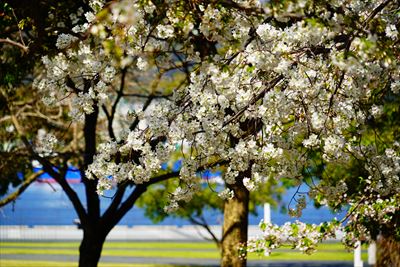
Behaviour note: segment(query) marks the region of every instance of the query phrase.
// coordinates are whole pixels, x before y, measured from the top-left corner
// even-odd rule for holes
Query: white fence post
[[[270,204],[268,203],[264,203],[264,222],[267,223],[271,223],[271,213]]]
[[[264,223],[271,223],[271,211],[270,204],[268,203],[264,203],[264,217],[263,219]],[[270,254],[269,252],[265,252],[264,254],[265,256],[269,256]]]
[[[362,242],[358,241],[356,243],[356,248],[354,250],[354,267],[363,267],[363,262],[361,256],[361,243]]]
[[[368,250],[368,264],[371,265],[375,265],[376,263],[376,244],[375,242],[371,242],[369,245]]]

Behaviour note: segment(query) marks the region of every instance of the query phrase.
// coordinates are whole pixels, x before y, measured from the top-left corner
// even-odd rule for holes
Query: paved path
[[[127,263],[135,263],[158,264],[167,264],[193,266],[214,267],[219,266],[219,261],[214,259],[202,259],[180,258],[160,258],[138,257],[103,256],[100,262]],[[344,261],[327,262],[317,261],[276,261],[254,260],[248,261],[248,267],[351,267],[353,266],[352,262]],[[77,256],[69,255],[26,255],[4,254],[0,256],[3,259],[47,261],[58,261],[77,262],[78,258]]]

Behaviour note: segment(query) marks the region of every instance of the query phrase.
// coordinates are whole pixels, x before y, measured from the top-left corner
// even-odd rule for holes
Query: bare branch
[[[192,216],[189,216],[189,221],[194,224],[202,227],[208,232],[211,237],[211,240],[213,240],[219,248],[221,246],[221,242],[215,234],[211,229],[208,224],[204,217],[205,216],[200,216],[200,221],[196,219]],[[204,239],[210,240],[210,238],[203,237],[206,238]]]
[[[0,207],[2,207],[6,205],[11,202],[15,201],[36,179],[38,177],[45,172],[41,170],[28,176],[18,189],[1,200],[0,201]]]
[[[22,44],[11,40],[12,39],[6,38],[7,39],[0,38],[0,43],[6,43],[19,48],[22,50],[24,51],[22,52],[28,53],[29,49],[28,47]]]

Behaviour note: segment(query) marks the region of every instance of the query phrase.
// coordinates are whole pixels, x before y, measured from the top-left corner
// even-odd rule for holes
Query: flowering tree
[[[351,205],[346,220],[347,241],[350,246],[358,239],[371,240],[378,231],[393,237],[398,236],[399,151],[397,130],[385,130],[368,122],[389,119],[398,114],[398,109],[391,109],[387,106],[396,102],[399,85],[398,60],[398,4],[394,1],[349,1],[323,2],[293,1],[261,3],[254,1],[184,2],[162,3],[142,2],[128,3],[123,1],[106,7],[109,12],[99,13],[97,22],[89,29],[92,33],[104,39],[105,43],[127,51],[120,61],[131,59],[138,61],[138,67],[153,64],[166,68],[178,65],[187,76],[187,84],[175,90],[173,100],[159,102],[158,112],[146,114],[147,127],[130,132],[136,143],[127,141],[116,149],[121,152],[128,147],[145,155],[145,144],[162,137],[164,146],[185,143],[188,148],[180,175],[182,185],[172,196],[167,210],[176,209],[178,201],[188,199],[197,188],[195,176],[196,167],[218,163],[225,166],[224,178],[228,188],[221,195],[229,199],[224,215],[244,222],[249,190],[253,190],[266,179],[288,177],[300,182],[319,166],[320,177],[329,177],[330,166],[340,166],[352,160],[362,170],[355,176],[345,179],[326,179],[310,189],[310,195],[335,208],[344,203]],[[288,225],[291,231],[273,231],[273,226],[263,225],[268,242],[256,242],[256,247],[273,248],[285,240],[273,233],[292,233],[287,237],[295,246],[311,252],[316,241],[329,236],[339,223],[314,227],[300,224]],[[118,176],[122,171],[107,172],[94,166],[91,170],[103,184],[110,184],[110,177]],[[154,171],[144,164],[130,166],[127,170]],[[301,198],[292,213],[298,216],[305,204]],[[308,231],[320,231],[311,238],[303,238]],[[396,120],[392,121],[388,129],[394,129]],[[358,191],[348,187],[356,183]],[[227,207],[236,207],[232,214]]]
[[[357,240],[369,241],[376,238],[376,232],[398,241],[399,235],[400,152],[397,127],[399,82],[399,5],[395,0],[345,1],[270,1],[266,3],[255,1],[119,1],[104,5],[99,1],[92,2],[93,12],[86,13],[87,23],[75,26],[72,34],[60,34],[57,44],[61,52],[56,57],[43,59],[48,72],[35,83],[48,105],[68,105],[71,109],[70,115],[75,121],[84,120],[85,156],[81,165],[84,183],[92,192],[96,186],[99,194],[114,186],[124,189],[129,185],[135,185],[134,192],[142,192],[151,184],[176,174],[160,174],[160,165],[171,157],[177,145],[181,147],[182,167],[179,173],[180,184],[171,195],[166,211],[176,210],[182,201],[188,201],[199,188],[198,171],[220,167],[227,188],[219,194],[224,200],[224,233],[229,233],[222,247],[222,266],[245,266],[245,257],[238,258],[237,245],[247,241],[247,220],[249,192],[257,189],[257,185],[271,179],[288,178],[299,184],[321,176],[321,183],[310,184],[310,195],[320,203],[336,208],[344,204],[349,205],[348,216],[342,220],[315,226],[298,223],[285,225],[284,229],[262,223],[264,236],[247,244],[250,250],[269,250],[288,242],[306,252],[312,252],[317,242],[332,235],[343,223],[346,243],[351,246]],[[129,118],[121,119],[119,132],[113,130],[119,102],[131,95],[142,97],[136,93],[147,80],[150,90],[140,106],[125,105],[134,110]],[[87,220],[82,216],[87,235],[103,227],[96,208]],[[347,166],[354,161],[359,170],[343,177],[331,176],[338,166]],[[112,208],[125,210],[136,201],[136,194],[126,206],[120,204],[122,194],[117,192]],[[171,78],[179,83],[167,98],[161,90]],[[100,118],[105,119],[108,135],[96,135]],[[297,205],[290,212],[299,216],[306,203],[299,197]],[[87,206],[98,202],[98,197],[92,194]],[[137,83],[126,85],[131,93],[126,93],[125,84],[128,79]],[[371,122],[388,121],[385,128]],[[52,167],[42,160],[49,173]]]

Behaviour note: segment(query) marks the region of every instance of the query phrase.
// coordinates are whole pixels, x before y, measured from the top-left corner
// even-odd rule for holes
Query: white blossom
[[[137,60],[136,66],[137,64],[138,69],[143,70],[141,71],[147,70],[148,66],[149,66],[146,60],[141,57],[140,56]]]
[[[174,28],[170,25],[158,25],[157,28],[158,36],[161,38],[169,38],[174,36]]]
[[[307,148],[311,148],[319,145],[320,144],[320,140],[316,134],[311,134],[313,135],[310,135],[308,139],[304,139],[302,143],[303,143],[303,145]]]
[[[71,43],[75,42],[79,39],[78,38],[70,34],[60,34],[57,39],[56,46],[59,49],[64,49],[71,45]]]
[[[234,192],[228,188],[225,189],[219,193],[218,192],[218,196],[222,199],[226,200],[228,199],[232,199],[234,196]]]
[[[399,34],[398,32],[395,25],[389,25],[385,28],[385,32],[388,37],[394,40],[400,36],[398,36]]]

